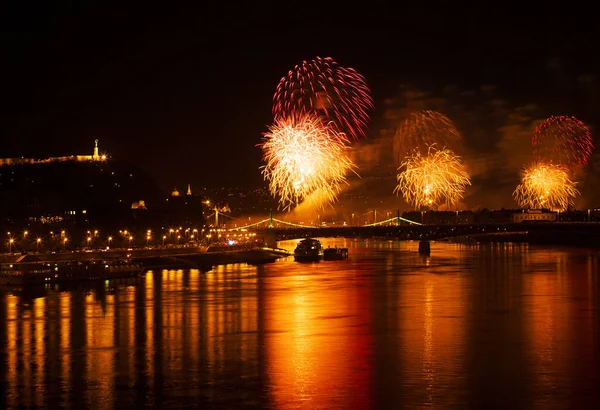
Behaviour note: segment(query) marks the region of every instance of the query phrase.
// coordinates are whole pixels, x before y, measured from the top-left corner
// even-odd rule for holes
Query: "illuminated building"
[[[168,222],[172,224],[200,224],[204,222],[203,209],[203,200],[202,196],[193,194],[190,183],[189,185],[188,183],[186,195],[181,195],[178,189],[175,187],[170,196],[166,201],[167,205]]]
[[[56,162],[75,161],[106,161],[108,158],[106,154],[99,154],[98,139],[95,139],[95,143],[92,155],[74,155],[58,157],[51,157],[43,159],[25,158],[26,157],[16,158],[0,158],[0,167],[5,166],[29,164],[40,164]]]
[[[536,221],[553,222],[557,221],[557,213],[555,212],[543,210],[529,210],[519,213],[513,213],[513,222]]]

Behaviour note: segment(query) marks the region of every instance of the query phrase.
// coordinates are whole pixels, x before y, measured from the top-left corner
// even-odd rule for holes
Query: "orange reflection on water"
[[[456,397],[455,392],[461,388],[466,342],[466,301],[465,284],[467,280],[467,272],[456,272],[452,259],[461,253],[453,247],[449,248],[436,247],[431,257],[422,262],[425,268],[401,277],[398,287],[399,328],[403,330],[400,334],[399,344],[401,371],[408,385],[404,387],[425,406],[433,407],[452,404]],[[435,274],[429,270],[435,266]]]
[[[95,295],[90,294],[86,298],[85,320],[86,328],[86,344],[91,350],[88,356],[88,364],[87,369],[89,377],[89,382],[94,383],[97,388],[92,391],[91,398],[91,403],[101,403],[105,391],[112,387],[113,376],[111,367],[114,354],[113,344],[114,338],[114,328],[112,325],[114,318],[114,310],[113,295],[106,296],[106,303],[105,307],[95,302]]]
[[[574,387],[586,390],[586,385],[599,377],[593,367],[588,365],[588,360],[594,356],[594,325],[597,319],[589,303],[595,299],[588,294],[597,288],[597,278],[589,272],[598,272],[598,257],[589,255],[586,251],[577,252],[572,250],[567,253],[552,249],[537,251],[531,261],[530,274],[524,276],[523,283],[525,302],[527,336],[531,366],[535,381],[532,387],[535,391],[533,404],[537,408],[549,408],[554,406],[558,398],[568,397]],[[581,402],[582,409],[587,406],[586,402]],[[593,382],[588,389],[594,389]]]
[[[71,303],[72,293],[67,293],[58,298],[58,307],[57,320],[59,323],[58,334],[60,339],[58,349],[51,353],[58,355],[58,361],[57,366],[60,370],[60,380],[67,382],[69,380],[71,372],[69,359],[71,350],[70,346],[71,328]],[[65,387],[60,401],[63,402],[67,401],[71,390],[71,383],[65,383]]]
[[[269,296],[265,298],[265,338],[266,366],[275,408],[330,408],[334,407],[359,408],[366,406],[370,401],[371,377],[370,373],[371,338],[368,328],[370,324],[370,286],[363,284],[357,285],[349,280],[347,286],[328,286],[322,277],[317,276],[316,265],[294,265],[290,276],[265,279],[265,290]],[[335,275],[335,265],[331,265],[331,270],[325,272],[325,276]]]

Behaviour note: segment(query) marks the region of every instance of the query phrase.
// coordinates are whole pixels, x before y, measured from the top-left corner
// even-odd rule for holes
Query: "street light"
[[[39,247],[41,242],[41,238],[37,238],[36,241],[36,245],[37,251],[39,254]]]
[[[28,234],[28,232],[26,229],[23,234],[23,237],[26,238]]]
[[[87,237],[87,244],[89,248],[90,243],[92,238],[91,237]]]
[[[177,244],[179,243],[179,239],[182,237],[179,235],[177,235]]]
[[[131,235],[130,235],[128,239],[129,241],[129,247],[131,247],[131,242],[133,238]]]
[[[14,239],[12,238],[10,238],[9,241],[9,253],[12,253],[12,244],[14,243]]]
[[[164,248],[165,243],[166,235],[163,235],[162,238],[162,245]]]
[[[150,234],[149,233],[146,237],[147,241],[147,248],[149,245],[149,241],[151,238]]]
[[[66,244],[68,240],[66,237],[63,240],[63,251],[67,250],[66,249]]]
[[[108,239],[108,246],[110,249],[110,244],[113,238],[111,237],[113,236],[109,236]]]

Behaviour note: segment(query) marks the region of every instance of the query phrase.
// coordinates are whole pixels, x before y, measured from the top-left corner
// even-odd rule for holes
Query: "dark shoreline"
[[[452,238],[446,239],[451,242],[484,243],[505,243],[509,242],[518,243],[527,243],[531,245],[564,246],[592,248],[600,248],[600,239],[597,235],[568,234],[562,233],[559,235],[548,235],[547,233],[531,232],[517,232],[513,233],[493,234],[484,234],[469,236]]]
[[[0,266],[0,286],[48,284],[70,282],[84,282],[137,277],[149,270],[172,269],[198,269],[204,272],[212,270],[215,265],[246,264],[258,265],[275,262],[278,258],[290,256],[289,252],[282,249],[261,248],[243,249],[231,249],[226,251],[212,252],[202,252],[198,249],[189,249],[184,253],[179,249],[175,252],[168,252],[164,254],[156,250],[143,250],[137,253],[132,250],[105,252],[98,252],[94,255],[90,252],[51,254],[19,255],[17,260],[4,263]]]

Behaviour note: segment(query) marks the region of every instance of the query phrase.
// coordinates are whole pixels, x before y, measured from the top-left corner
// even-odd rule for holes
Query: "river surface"
[[[393,409],[406,408],[542,409],[600,409],[600,280],[598,251],[583,249],[540,247],[517,244],[464,245],[433,242],[431,257],[421,257],[416,251],[419,243],[349,239],[322,239],[325,245],[350,247],[349,260],[300,264],[289,258],[258,267],[241,264],[218,267],[209,272],[178,270],[148,272],[144,278],[62,288],[0,292],[0,408],[68,408],[72,409],[151,408]],[[293,250],[296,241],[285,241],[280,246]]]

